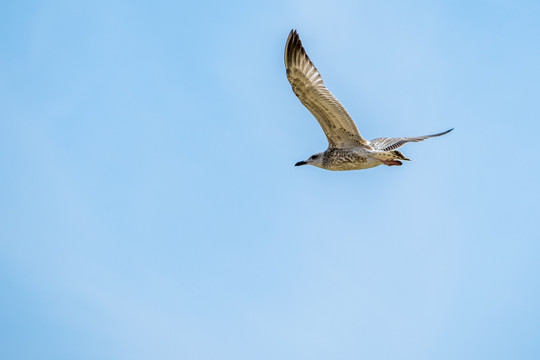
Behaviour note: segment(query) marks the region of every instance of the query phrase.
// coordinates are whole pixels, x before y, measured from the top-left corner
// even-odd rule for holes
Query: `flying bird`
[[[401,166],[403,160],[410,161],[398,149],[409,142],[419,142],[428,138],[440,136],[449,133],[452,129],[436,134],[412,137],[382,138],[367,140],[361,136],[354,122],[342,105],[325,86],[321,76],[317,69],[311,61],[303,47],[297,31],[292,29],[286,42],[284,58],[287,77],[293,91],[303,104],[317,120],[325,134],[329,145],[326,151],[315,154],[303,161],[297,162],[295,166],[310,165],[329,170],[337,171],[366,169],[381,165],[394,166]]]

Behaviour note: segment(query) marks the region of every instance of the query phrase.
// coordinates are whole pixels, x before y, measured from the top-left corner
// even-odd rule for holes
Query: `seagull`
[[[311,165],[324,169],[336,171],[367,169],[381,165],[394,166],[402,166],[402,160],[409,161],[398,149],[409,142],[419,142],[429,138],[445,135],[454,129],[430,135],[411,137],[364,139],[360,134],[354,122],[342,105],[325,86],[321,76],[317,69],[311,61],[303,47],[297,31],[292,29],[287,40],[284,53],[286,74],[293,91],[305,107],[309,110],[319,123],[328,140],[328,147],[326,151],[315,154],[303,161],[297,162],[294,166]]]

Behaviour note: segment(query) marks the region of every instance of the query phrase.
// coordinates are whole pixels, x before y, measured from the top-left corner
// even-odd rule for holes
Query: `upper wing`
[[[317,69],[310,60],[306,53],[296,30],[291,30],[285,48],[285,64],[287,76],[294,92],[306,108],[312,113],[319,123],[323,130],[328,140],[330,147],[336,147],[341,148],[361,146],[366,148],[371,149],[369,142],[362,138],[354,122],[345,109],[325,86],[321,77]]]
[[[377,138],[370,141],[371,146],[377,150],[384,151],[388,151],[395,150],[410,142],[419,142],[429,138],[434,137],[441,136],[448,133],[454,129],[452,129],[439,133],[431,135],[420,136],[416,137],[411,137],[389,138]]]

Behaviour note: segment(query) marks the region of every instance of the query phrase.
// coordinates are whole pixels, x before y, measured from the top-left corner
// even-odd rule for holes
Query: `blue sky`
[[[0,346],[6,359],[538,359],[540,355],[540,268],[538,141],[540,109],[540,2],[530,1],[295,1],[251,2],[13,1],[0,4],[0,287]],[[294,96],[284,74],[283,49],[290,28],[297,28],[308,52],[332,92],[344,104],[365,137],[422,135],[456,127],[450,135],[403,147],[403,153],[413,160],[405,165],[350,172],[329,172],[313,167],[294,168],[294,163],[326,148],[326,140],[316,121]]]

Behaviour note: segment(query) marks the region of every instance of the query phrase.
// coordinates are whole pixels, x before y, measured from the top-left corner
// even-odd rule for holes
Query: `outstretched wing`
[[[310,60],[306,53],[296,30],[291,30],[285,48],[285,64],[287,77],[292,87],[293,91],[297,96],[305,107],[310,111],[317,120],[322,128],[329,142],[329,147],[336,148],[343,148],[360,146],[371,149],[369,142],[362,138],[354,122],[345,109],[325,86],[321,77],[317,69]]]
[[[444,135],[448,133],[454,129],[452,129],[436,134],[414,137],[387,138],[377,138],[370,141],[371,146],[375,149],[382,151],[388,151],[395,150],[410,142],[419,142],[432,137],[436,137]]]

